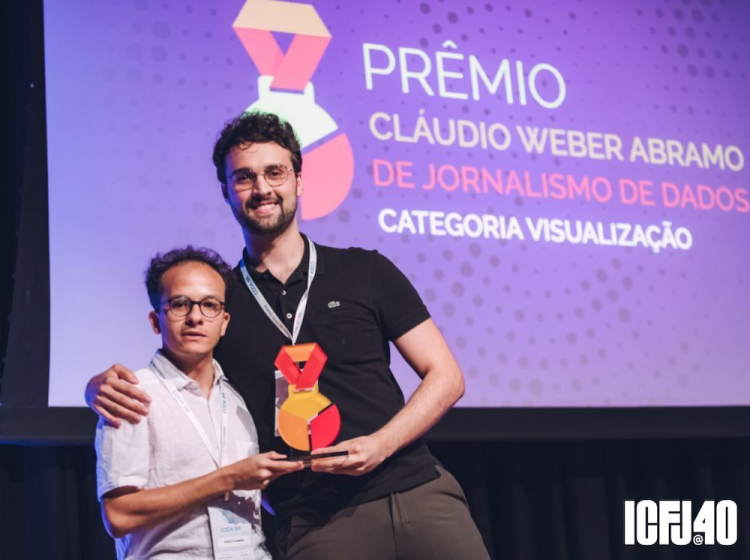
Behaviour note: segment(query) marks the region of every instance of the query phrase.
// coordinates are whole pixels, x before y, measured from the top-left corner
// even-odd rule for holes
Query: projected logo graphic
[[[301,218],[307,220],[320,218],[334,211],[346,198],[353,180],[354,164],[352,148],[346,133],[340,132],[334,120],[315,100],[314,85],[310,80],[328,46],[331,35],[313,6],[289,2],[266,0],[247,0],[233,24],[233,29],[260,73],[258,84],[259,97],[247,109],[277,113],[295,128],[301,142],[304,158],[304,191],[301,202]],[[284,53],[272,32],[294,34],[294,39]]]
[[[717,502],[713,500],[703,502],[698,509],[693,507],[693,503],[688,500],[664,500],[656,502],[651,500],[632,501],[628,500],[624,502],[624,536],[626,545],[641,545],[646,546],[657,545],[714,545],[731,546],[737,542],[738,534],[737,503],[731,500],[724,500]]]
[[[339,410],[329,399],[319,392],[318,379],[328,358],[317,343],[298,345],[282,347],[275,362],[276,366],[289,383],[289,395],[281,407],[278,418],[278,429],[282,438],[289,446],[302,451],[309,451],[327,446],[333,442],[339,432],[341,421]],[[306,362],[301,370],[298,363]]]

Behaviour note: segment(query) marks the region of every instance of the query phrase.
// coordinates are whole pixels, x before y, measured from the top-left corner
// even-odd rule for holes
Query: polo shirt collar
[[[160,371],[164,373],[165,377],[171,381],[178,390],[182,390],[188,385],[195,382],[176,367],[164,354],[161,350],[158,350],[152,360],[152,364],[156,364]],[[215,386],[223,380],[228,381],[220,366],[216,360],[213,360],[214,372],[214,378],[212,386]]]
[[[299,279],[307,279],[310,255],[309,246],[310,240],[306,235],[301,234],[304,240],[304,251],[302,259],[300,263],[295,270],[290,276],[287,284]],[[274,278],[270,271],[260,272],[253,266],[249,264],[249,259],[246,248],[243,251],[243,257],[247,266],[246,267],[253,280],[257,283],[263,280]],[[321,260],[321,255],[319,250],[317,254],[318,261],[316,269],[316,275],[321,275],[325,274],[325,267]]]

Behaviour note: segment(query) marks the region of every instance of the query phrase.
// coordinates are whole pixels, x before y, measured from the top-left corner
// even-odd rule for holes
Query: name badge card
[[[215,560],[256,560],[259,537],[251,521],[238,514],[231,509],[231,503],[216,500],[208,507],[211,535]]]

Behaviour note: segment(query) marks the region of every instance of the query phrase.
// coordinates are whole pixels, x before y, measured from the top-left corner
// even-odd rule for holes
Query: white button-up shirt
[[[168,378],[192,410],[213,446],[213,452],[218,458],[221,426],[221,388],[225,393],[228,403],[227,444],[222,457],[223,466],[246,458],[258,452],[256,428],[243,400],[224,375],[218,363],[214,360],[215,376],[210,395],[206,398],[197,383],[178,370],[161,352],[157,353],[149,367],[135,372],[139,380],[138,388],[152,396],[148,415],[135,425],[124,421],[119,429],[100,420],[96,433],[98,495],[100,500],[108,492],[123,487],[150,489],[172,485],[216,471],[217,466],[198,432],[155,372],[154,365]],[[116,541],[118,559],[155,558],[214,558],[207,505],[203,504],[187,510],[179,516],[154,526],[135,531]],[[271,558],[265,549],[260,518],[260,491],[235,491],[232,497],[233,510],[252,523],[255,537],[255,560],[266,560]]]

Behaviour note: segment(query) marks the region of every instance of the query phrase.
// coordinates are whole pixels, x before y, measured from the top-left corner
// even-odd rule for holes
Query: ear
[[[153,309],[149,314],[149,321],[153,330],[157,334],[161,334],[161,329],[159,320],[159,316]]]
[[[222,319],[221,335],[222,337],[224,336],[228,326],[231,316],[228,312],[225,312]]]
[[[302,179],[301,173],[298,173],[296,177],[297,181],[296,192],[297,197],[301,197],[303,193],[304,189]]]
[[[228,195],[227,186],[225,183],[222,183],[221,186],[222,195],[226,203],[229,203],[229,199]]]

